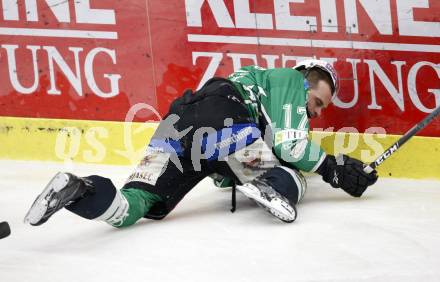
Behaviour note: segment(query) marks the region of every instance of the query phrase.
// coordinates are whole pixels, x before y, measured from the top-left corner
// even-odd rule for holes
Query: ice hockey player
[[[64,207],[68,210],[86,219],[104,221],[116,227],[130,226],[141,218],[162,219],[168,215],[189,191],[202,179],[213,174],[231,179],[237,184],[236,188],[277,218],[285,222],[293,222],[297,216],[296,206],[303,196],[306,189],[306,181],[300,171],[319,173],[333,188],[341,188],[353,197],[360,197],[367,188],[378,180],[376,172],[368,174],[363,171],[364,164],[360,161],[345,155],[335,156],[327,154],[308,138],[309,120],[320,115],[322,110],[330,104],[339,87],[338,75],[331,65],[322,60],[308,60],[299,63],[293,68],[282,68],[266,69],[256,66],[243,67],[227,78],[213,78],[206,82],[202,88],[194,92],[188,90],[171,104],[169,111],[151,139],[144,158],[129,177],[122,189],[117,189],[109,179],[99,176],[78,177],[69,173],[57,173],[32,205],[24,220],[32,225],[42,225],[56,212]]]

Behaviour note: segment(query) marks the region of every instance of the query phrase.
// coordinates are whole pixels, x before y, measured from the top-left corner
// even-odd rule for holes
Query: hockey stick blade
[[[440,114],[440,106],[439,106],[419,123],[409,130],[397,141],[381,154],[375,161],[368,165],[364,168],[364,172],[370,173],[387,159],[401,147],[411,138],[424,128],[435,118]]]

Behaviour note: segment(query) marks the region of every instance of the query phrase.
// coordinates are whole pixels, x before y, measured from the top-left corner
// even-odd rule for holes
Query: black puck
[[[0,225],[0,239],[2,239],[10,235],[11,234],[11,230],[9,225],[8,222],[1,222]]]

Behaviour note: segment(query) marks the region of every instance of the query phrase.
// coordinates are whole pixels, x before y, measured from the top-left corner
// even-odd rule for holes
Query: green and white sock
[[[140,189],[128,188],[127,189],[117,190],[116,196],[111,205],[104,214],[94,220],[99,220],[104,221],[115,227],[120,228],[132,225],[145,215],[156,202],[161,201],[161,198],[157,195],[145,191]]]

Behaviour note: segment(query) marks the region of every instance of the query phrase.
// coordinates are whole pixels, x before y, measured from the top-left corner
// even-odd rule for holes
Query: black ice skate
[[[256,203],[274,216],[283,221],[289,223],[294,222],[297,216],[297,213],[295,205],[290,203],[288,199],[276,191],[269,185],[263,181],[255,179],[250,183],[246,183],[243,185],[238,185],[235,187],[249,198],[257,202]]]
[[[47,185],[41,194],[37,198],[32,205],[25,217],[23,222],[36,226],[43,224],[56,212],[74,201],[86,196],[87,193],[92,191],[93,188],[87,184],[85,180],[72,174],[59,172],[52,179]]]

